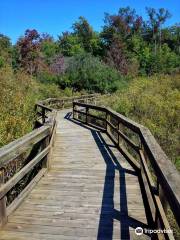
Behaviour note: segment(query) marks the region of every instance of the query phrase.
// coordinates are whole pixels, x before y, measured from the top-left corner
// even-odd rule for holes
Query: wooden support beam
[[[7,217],[6,204],[6,196],[2,196],[4,197],[0,198],[0,228],[4,225],[5,225],[7,221]],[[0,170],[0,187],[2,187],[4,183],[4,170],[2,170],[4,169]]]

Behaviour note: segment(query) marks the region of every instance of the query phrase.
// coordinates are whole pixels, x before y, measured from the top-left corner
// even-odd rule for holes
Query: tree
[[[167,9],[161,8],[157,10],[153,8],[146,8],[147,13],[149,17],[149,23],[152,31],[152,35],[154,43],[154,50],[155,56],[157,53],[157,44],[158,32],[159,34],[159,44],[161,48],[161,31],[162,26],[165,22],[167,19],[171,17],[171,15]]]
[[[102,31],[101,36],[106,46],[109,47],[114,40],[114,38],[118,38],[122,41],[126,41],[129,38],[134,34],[139,32],[140,31],[142,27],[143,21],[142,17],[138,16],[136,13],[135,9],[131,9],[130,7],[125,7],[127,8],[120,8],[117,15],[111,15],[106,13],[105,16],[104,22],[105,24]]]
[[[41,52],[43,55],[45,62],[49,65],[51,63],[51,59],[58,53],[58,46],[56,42],[54,41],[53,37],[48,34],[42,34],[40,41],[40,48]]]
[[[25,31],[25,36],[20,38],[17,43],[16,45],[19,53],[19,63],[20,67],[24,68],[25,71],[32,75],[32,74],[36,74],[38,70],[38,68],[40,64],[41,59],[40,58],[40,35],[35,29],[31,30],[29,30],[29,29]]]
[[[10,65],[12,61],[12,46],[10,40],[10,38],[2,34],[0,34],[0,67],[2,67],[7,64],[9,64]]]
[[[168,44],[168,45],[171,49],[172,50],[175,52],[176,52],[176,54],[180,55],[180,23],[178,23],[170,27],[162,29],[162,44],[164,43]]]
[[[171,15],[168,10],[164,9],[165,8],[160,8],[157,14],[157,18],[159,23],[159,32],[160,30],[159,35],[159,39],[160,49],[161,47],[161,37],[162,33],[161,35],[162,30],[162,26],[165,22],[167,19],[171,17]]]
[[[69,57],[74,55],[80,53],[84,52],[84,48],[83,47],[80,43],[77,35],[73,34],[74,33],[65,32],[60,36],[59,37],[59,42],[58,40],[59,48],[60,52],[65,56],[69,56]]]
[[[92,52],[91,44],[90,42],[93,37],[93,30],[91,26],[90,26],[88,22],[85,18],[81,16],[78,21],[73,24],[73,26],[74,34],[78,36],[79,40],[82,44],[84,48],[87,52]]]
[[[126,75],[128,72],[128,61],[126,55],[125,57],[124,44],[118,39],[114,39],[110,46],[109,50],[107,51],[107,55],[105,59],[105,60],[109,66],[110,66],[117,69],[118,71],[124,75]]]
[[[102,54],[102,45],[100,37],[98,33],[93,31],[93,29],[85,18],[81,16],[73,25],[73,30],[75,31],[72,33],[78,37],[78,40],[81,45],[86,52],[89,52],[96,56]]]
[[[0,52],[3,50],[8,50],[12,47],[11,46],[10,38],[2,34],[0,34]]]

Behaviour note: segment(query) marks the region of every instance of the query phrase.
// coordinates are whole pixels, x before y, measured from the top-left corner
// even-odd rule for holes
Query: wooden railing
[[[49,113],[55,112],[57,109],[70,108],[72,107],[73,101],[76,101],[84,103],[91,103],[96,104],[96,102],[100,96],[99,94],[88,94],[90,95],[85,95],[69,97],[59,98],[61,99],[55,98],[50,98],[40,101],[36,104],[35,109],[37,116],[39,116],[40,120],[39,122],[37,118],[37,123],[42,124],[44,124],[49,116]]]
[[[61,109],[70,107],[71,109],[73,101],[75,101],[75,100],[79,102],[86,103],[91,103],[96,104],[96,102],[101,95],[99,94],[89,94],[87,95],[75,96],[69,97],[59,98],[61,99],[55,98],[49,98],[45,100],[39,102],[39,104],[41,104],[45,106],[47,106],[52,109]]]
[[[168,230],[164,235],[165,239],[174,239],[173,234],[169,232],[170,226],[168,220],[168,206],[170,208],[179,226],[180,226],[180,179],[179,174],[172,163],[167,157],[149,130],[143,126],[108,108],[75,102],[73,104],[73,118],[107,133],[122,154],[137,172],[142,184],[147,200],[148,208],[150,213],[149,219],[151,219],[151,225],[152,229],[159,229]],[[157,239],[161,239],[161,235],[157,234]]]
[[[51,166],[50,162],[50,158],[51,148],[53,144],[54,137],[56,126],[56,115],[57,111],[54,109],[58,104],[57,108],[72,107],[72,103],[75,99],[81,102],[94,102],[98,95],[96,93],[91,95],[84,95],[79,97],[75,97],[59,99],[49,99],[42,101],[38,102],[35,107],[36,119],[35,124],[35,128],[33,131],[19,139],[5,146],[0,149],[0,226],[4,225],[7,221],[8,216],[12,213],[27,195],[39,180]]]
[[[52,143],[55,130],[56,123],[55,118],[55,112],[44,120],[44,113],[41,118],[42,126],[34,130],[28,134],[21,138],[5,146],[0,149],[0,226],[4,225],[7,221],[7,217],[12,213],[27,195],[33,187],[45,173],[49,166],[49,155]]]

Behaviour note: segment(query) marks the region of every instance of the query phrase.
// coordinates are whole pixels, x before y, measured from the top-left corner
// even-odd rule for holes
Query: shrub
[[[11,68],[8,67],[0,69],[0,84],[1,90],[0,107],[1,111],[0,120],[0,144],[1,146],[23,135],[31,130],[34,119],[33,106],[36,100],[36,91],[34,91],[35,84],[33,80],[23,73],[18,73],[14,74]]]
[[[70,89],[60,90],[58,86],[52,83],[48,84],[39,83],[34,79],[26,74],[18,71],[15,74],[11,68],[12,67],[2,67],[0,70],[0,87],[1,91],[0,106],[1,111],[0,118],[0,147],[24,135],[32,130],[35,118],[34,117],[34,106],[36,102],[40,99],[45,99],[50,97],[54,97],[71,96],[72,92]]]
[[[99,92],[101,93],[112,92],[118,89],[118,87],[122,86],[122,88],[125,84],[125,81],[118,72],[114,69],[106,65],[97,58],[92,56],[91,54],[81,54],[77,55],[74,57],[69,61],[69,65],[66,71],[66,74],[63,79],[64,80],[68,83],[70,88],[71,87],[77,91],[86,90],[90,92]]]
[[[180,170],[179,151],[178,153],[179,143],[178,134],[179,130],[180,114],[180,95],[178,79],[179,79],[179,75],[174,75],[170,76],[166,75],[161,75],[148,78],[143,78],[143,77],[135,79],[132,81],[126,91],[119,91],[115,94],[108,99],[110,100],[105,100],[106,104],[109,105],[117,111],[131,118],[149,128],[152,132],[164,150],[171,159],[175,163],[176,167]]]

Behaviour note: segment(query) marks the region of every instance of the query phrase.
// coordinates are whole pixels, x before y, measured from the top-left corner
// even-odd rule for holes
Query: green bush
[[[98,92],[103,93],[112,92],[116,90],[121,87],[124,87],[126,84],[126,82],[116,70],[106,65],[97,58],[92,56],[91,54],[81,54],[77,55],[70,59],[68,68],[67,68],[65,76],[60,80],[59,84],[61,85],[63,84],[73,88],[76,91],[87,90],[85,91],[92,92]]]
[[[41,83],[48,84],[57,84],[58,82],[58,76],[54,74],[44,71],[42,72],[40,72],[37,77],[37,78]]]
[[[1,111],[0,118],[0,147],[24,135],[32,130],[35,118],[34,113],[34,106],[37,101],[41,99],[45,99],[51,97],[55,97],[72,96],[72,90],[67,88],[61,91],[56,84],[50,83],[40,83],[31,77],[24,73],[19,71],[15,73],[9,66],[0,68],[0,87],[1,91],[0,106]]]
[[[14,74],[14,72],[8,67],[0,69],[0,86],[1,90],[0,107],[1,111],[0,120],[0,146],[6,144],[30,131],[31,131],[34,119],[34,115],[33,108],[34,104],[37,99],[36,90],[34,81],[23,73],[18,73]]]
[[[180,171],[180,161],[178,149],[179,149],[179,135],[180,109],[180,97],[179,74],[171,76],[165,75],[156,76],[148,78],[143,78],[143,77],[135,79],[132,81],[127,89],[123,91],[118,91],[108,99],[104,99],[105,103],[113,108],[117,111],[142,124],[150,129],[160,144],[163,149],[169,157],[175,164]]]
[[[174,71],[178,70],[180,63],[180,58],[177,54],[170,50],[170,48],[165,43],[159,51],[157,55],[151,54],[148,65],[148,69],[147,73],[149,74],[160,73],[171,73]]]

